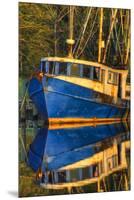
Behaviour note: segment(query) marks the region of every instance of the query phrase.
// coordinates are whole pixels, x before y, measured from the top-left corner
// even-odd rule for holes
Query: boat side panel
[[[93,90],[64,81],[53,78],[48,78],[44,77],[42,83],[35,78],[34,78],[30,81],[29,92],[31,98],[35,104],[38,110],[45,120],[48,120],[48,118],[118,118],[122,117],[125,113],[127,108],[123,108],[109,104],[101,103],[102,99],[98,95],[98,93],[93,91]]]
[[[101,103],[102,99],[100,99],[100,93],[98,96],[98,93],[90,89],[88,89],[84,87],[64,81],[53,78],[49,78],[47,81],[45,77],[45,79],[43,79],[44,92],[46,100],[46,102],[48,110],[48,116],[53,118],[54,117],[58,118],[61,117],[78,117],[95,118],[93,117],[100,118],[107,118],[118,117],[122,117],[126,109],[124,108],[117,107],[113,105]]]

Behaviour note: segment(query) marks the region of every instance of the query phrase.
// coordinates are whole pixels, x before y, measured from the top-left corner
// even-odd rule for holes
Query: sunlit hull
[[[56,122],[60,121],[64,122],[80,122],[89,119],[89,120],[94,119],[115,119],[126,118],[128,115],[129,109],[127,105],[117,105],[104,101],[103,95],[100,96],[100,93],[88,88],[83,87],[76,84],[65,81],[53,77],[49,77],[44,76],[41,82],[35,78],[31,79],[29,88],[29,92],[30,96],[37,108],[39,113],[43,116],[44,120],[49,121]]]
[[[40,169],[43,175],[40,180],[38,179],[41,186],[47,189],[63,189],[69,186],[76,186],[74,187],[86,185],[97,181],[99,176],[101,178],[109,175],[122,169],[127,169],[126,153],[130,148],[129,136],[129,131],[127,125],[122,123],[115,123],[108,125],[107,124],[95,127],[90,126],[86,127],[77,128],[73,126],[69,129],[67,128],[51,130],[46,128],[40,129],[35,138],[30,146],[28,154],[28,162],[30,167],[38,174],[38,170]]]

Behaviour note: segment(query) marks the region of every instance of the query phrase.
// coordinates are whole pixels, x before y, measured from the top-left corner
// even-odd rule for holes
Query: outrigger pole
[[[75,42],[75,40],[73,38],[73,34],[74,20],[74,6],[70,6],[69,9],[69,39],[66,40],[66,42],[68,45],[68,50],[69,48],[68,53],[68,57],[73,58],[73,45]]]
[[[104,52],[103,60],[102,63],[105,63],[106,59],[107,52],[110,41],[111,36],[113,29],[116,19],[116,17],[118,9],[115,9],[115,10],[112,16],[111,24],[109,34],[107,39],[106,46]]]

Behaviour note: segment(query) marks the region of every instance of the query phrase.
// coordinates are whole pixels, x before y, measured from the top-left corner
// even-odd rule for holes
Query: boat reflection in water
[[[99,125],[95,127],[91,126],[85,126],[65,128],[61,127],[56,129],[40,129],[32,144],[30,146],[28,156],[29,164],[37,174],[36,178],[39,184],[43,187],[47,189],[67,189],[71,192],[71,188],[78,187],[82,187],[96,182],[98,187],[97,192],[102,191],[102,181],[107,177],[113,173],[128,169],[129,167],[128,159],[130,150],[130,134],[129,129],[127,123],[116,123],[114,124],[107,124]],[[125,185],[124,190],[129,190],[129,181],[125,175]],[[104,187],[103,186],[103,191],[106,191]]]

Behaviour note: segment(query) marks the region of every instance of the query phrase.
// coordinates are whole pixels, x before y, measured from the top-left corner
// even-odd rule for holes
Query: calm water
[[[79,181],[83,181],[82,187],[86,188],[88,184],[83,182],[88,179],[96,179],[103,176],[106,182],[108,176],[110,182],[109,191],[114,190],[126,190],[130,189],[130,132],[128,123],[116,123],[114,124],[107,124],[91,126],[72,125],[72,127],[57,127],[34,129],[25,129],[25,138],[24,135],[23,130],[20,129],[26,144],[26,149],[28,153],[28,162],[30,167],[36,172],[40,167],[42,170],[43,176],[40,181],[41,185],[53,184],[54,185],[68,183],[76,183],[76,188],[79,187]],[[105,191],[104,185],[105,184],[101,182],[100,192],[101,190]],[[84,189],[84,192],[93,192],[86,189]],[[113,177],[111,178],[112,173],[115,176],[113,183]],[[115,187],[116,186],[120,183],[119,188]],[[120,178],[121,175],[123,177],[121,182]],[[97,191],[97,186],[95,190]]]

